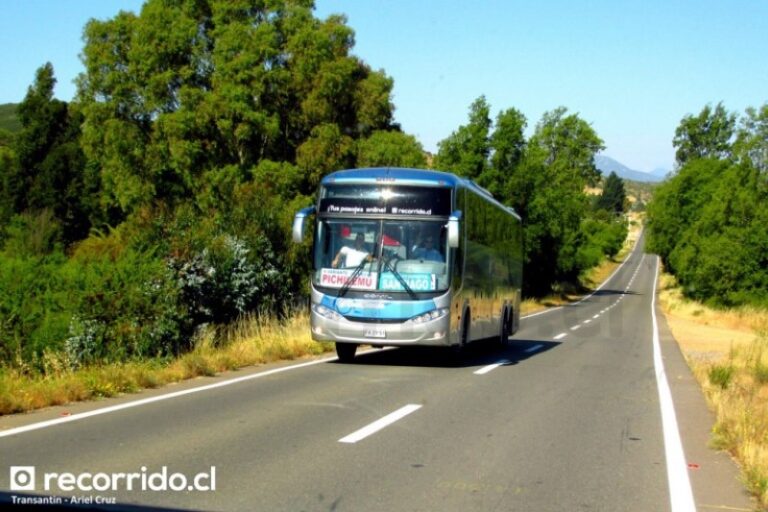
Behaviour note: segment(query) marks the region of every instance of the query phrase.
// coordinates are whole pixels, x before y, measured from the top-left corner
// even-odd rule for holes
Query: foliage
[[[461,126],[448,137],[438,144],[438,152],[435,162],[435,167],[477,180],[488,168],[488,159],[491,151],[489,138],[492,122],[490,118],[490,107],[484,96],[480,96],[470,106],[468,124]]]
[[[729,153],[732,139],[734,132],[736,116],[726,111],[721,102],[713,109],[708,105],[704,107],[698,116],[687,115],[681,121],[675,132],[673,146],[677,148],[676,157],[678,165],[682,166],[691,160],[706,158],[713,158],[718,159],[724,157]]]
[[[312,1],[234,2],[227,0],[182,0],[174,2],[148,0],[139,15],[122,12],[109,21],[92,20],[86,25],[83,55],[86,72],[79,77],[78,94],[85,120],[82,142],[88,159],[101,170],[105,194],[102,198],[103,206],[116,208],[124,216],[157,198],[176,205],[217,179],[216,174],[233,171],[242,176],[264,159],[295,163],[307,176],[307,184],[314,187],[325,172],[355,164],[354,141],[392,126],[391,79],[369,67],[351,54],[355,35],[341,15],[322,20],[312,17]]]
[[[362,167],[395,167],[426,168],[426,160],[423,148],[414,136],[395,130],[385,131],[379,130],[372,133],[369,137],[358,142],[357,151],[357,166]]]
[[[649,248],[660,255],[670,271],[676,275],[688,296],[718,305],[768,304],[768,183],[765,172],[765,157],[768,146],[765,130],[768,108],[760,111],[749,109],[732,145],[719,147],[716,156],[689,159],[670,180],[660,186],[649,208]],[[701,133],[703,148],[693,147],[692,154],[712,155],[709,148],[710,133]],[[715,124],[711,129],[721,134],[721,125]],[[689,122],[686,117],[681,124]]]
[[[525,139],[524,132],[527,122],[523,114],[513,108],[500,112],[494,125],[489,118],[490,107],[482,95],[470,105],[469,122],[440,142],[435,167],[455,172],[473,179],[493,193],[496,198],[515,209],[523,219],[525,243],[524,291],[526,295],[545,295],[557,281],[575,281],[584,270],[598,263],[603,256],[615,254],[613,239],[627,229],[612,227],[610,221],[582,224],[589,210],[589,203],[584,191],[585,186],[596,182],[600,174],[594,166],[594,154],[602,149],[602,141],[588,123],[561,107],[545,114],[529,140]]]
[[[76,110],[66,103],[53,98],[53,88],[56,82],[51,64],[47,63],[37,70],[35,81],[17,110],[21,125],[21,129],[12,141],[13,154],[0,159],[0,206],[0,221],[7,221],[9,216],[30,210],[35,211],[49,209],[61,224],[63,241],[69,243],[84,238],[90,227],[90,205],[99,185],[84,172],[85,162],[78,142],[82,118]]]
[[[13,133],[18,132],[21,128],[21,124],[18,118],[17,109],[18,105],[13,103],[8,103],[6,104],[0,104],[0,131],[5,131],[9,133]],[[0,138],[0,141],[4,140],[4,138]],[[1,141],[0,146],[4,144]]]
[[[624,212],[627,199],[623,180],[614,172],[612,172],[605,180],[602,193],[597,199],[595,204],[595,208],[604,210],[616,214],[620,214]]]

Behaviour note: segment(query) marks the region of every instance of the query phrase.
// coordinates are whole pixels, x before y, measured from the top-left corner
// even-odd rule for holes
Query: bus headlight
[[[343,316],[333,310],[322,305],[313,305],[312,310],[320,316],[331,320],[338,321],[342,320]]]
[[[446,316],[449,312],[449,308],[439,308],[420,315],[413,317],[406,322],[417,324],[423,323],[437,319]]]

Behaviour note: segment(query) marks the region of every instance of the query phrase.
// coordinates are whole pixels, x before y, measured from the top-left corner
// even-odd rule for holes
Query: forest
[[[191,349],[200,326],[225,325],[248,313],[282,318],[307,301],[310,241],[301,246],[290,243],[290,224],[295,211],[311,203],[320,178],[337,169],[371,166],[397,166],[440,169],[471,178],[523,216],[525,234],[525,295],[542,296],[577,282],[582,273],[619,251],[627,231],[623,182],[613,174],[605,180],[603,195],[591,196],[584,191],[602,181],[593,156],[605,147],[590,123],[561,106],[544,114],[526,138],[527,119],[518,109],[508,108],[495,115],[482,94],[469,106],[467,122],[438,144],[437,155],[428,154],[415,137],[404,132],[394,119],[393,79],[352,54],[356,37],[343,15],[315,18],[312,1],[148,0],[138,14],[123,12],[106,21],[92,20],[84,27],[83,72],[78,78],[76,99],[68,103],[54,98],[55,69],[43,62],[16,111],[19,125],[14,131],[0,130],[0,366],[42,371],[47,353],[63,354],[71,369],[95,363],[173,356]]]

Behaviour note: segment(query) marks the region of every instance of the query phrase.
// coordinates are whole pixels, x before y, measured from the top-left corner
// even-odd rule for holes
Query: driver
[[[441,253],[435,248],[435,240],[433,234],[429,234],[424,237],[422,245],[416,248],[413,253],[413,258],[429,261],[443,262],[444,260]]]
[[[369,262],[373,261],[373,258],[365,247],[365,236],[363,232],[358,232],[355,239],[354,247],[343,246],[333,260],[332,265],[333,268],[338,268],[343,256],[344,259],[344,267],[358,267],[364,260]]]

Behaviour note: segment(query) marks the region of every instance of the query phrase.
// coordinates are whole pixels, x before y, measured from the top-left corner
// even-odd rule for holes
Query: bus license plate
[[[374,338],[386,338],[385,329],[382,327],[376,327],[374,328],[370,328],[365,330],[365,337]]]

